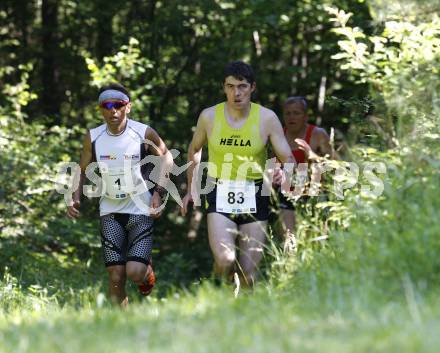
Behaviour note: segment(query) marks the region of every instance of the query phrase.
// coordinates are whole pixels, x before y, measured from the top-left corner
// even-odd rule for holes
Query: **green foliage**
[[[130,38],[128,45],[123,45],[120,51],[114,55],[103,59],[104,63],[101,69],[97,64],[90,56],[89,54],[85,54],[85,59],[89,70],[91,74],[91,85],[97,88],[112,82],[121,82],[128,87],[134,87],[130,92],[132,96],[133,103],[133,107],[138,114],[147,111],[145,106],[151,99],[151,90],[153,86],[151,83],[146,85],[141,85],[136,88],[137,84],[146,73],[154,68],[152,63],[147,58],[143,57],[139,46],[139,41],[134,38]]]
[[[305,291],[312,292],[331,307],[348,305],[343,298],[357,297],[357,301],[370,301],[372,297],[381,297],[376,301],[386,301],[405,295],[405,285],[410,283],[412,290],[417,293],[435,290],[439,284],[438,269],[440,265],[437,254],[440,249],[440,243],[436,235],[440,229],[440,224],[435,214],[439,203],[434,191],[439,179],[437,171],[438,162],[409,153],[397,156],[401,163],[393,168],[388,169],[387,181],[384,195],[376,200],[363,197],[357,193],[348,194],[348,199],[343,204],[352,212],[348,227],[331,230],[329,244],[318,253],[314,252],[312,261],[305,262],[305,266],[301,268],[293,285]]]
[[[333,59],[344,60],[342,68],[356,74],[361,82],[369,83],[371,87],[371,93],[377,106],[377,112],[381,117],[381,124],[376,124],[384,130],[390,138],[413,138],[418,137],[421,127],[429,129],[434,123],[438,128],[438,121],[439,101],[437,96],[440,89],[439,71],[440,59],[440,19],[436,16],[426,22],[412,23],[406,20],[397,20],[395,16],[385,22],[383,32],[379,35],[367,36],[357,27],[347,27],[348,18],[353,14],[332,8],[328,8],[329,13],[334,16],[333,21],[341,26],[333,31],[345,38],[338,42],[342,52],[333,56]],[[397,116],[397,123],[393,122]]]
[[[440,1],[436,0],[423,1],[407,0],[396,0],[392,1],[380,0],[372,0],[368,1],[369,7],[373,17],[376,22],[383,22],[390,19],[394,19],[399,21],[403,20],[413,23],[424,22],[437,16],[440,9]]]
[[[324,225],[330,224],[329,240],[318,251],[311,251],[310,245],[300,250],[298,256],[289,257],[283,266],[274,267],[272,278],[275,285],[286,286],[276,281],[281,272],[293,264],[295,271],[289,286],[299,296],[305,296],[313,302],[319,302],[328,308],[355,310],[359,307],[379,305],[396,300],[406,300],[414,321],[421,321],[419,309],[425,296],[438,291],[440,263],[437,256],[440,246],[437,235],[440,229],[436,211],[440,205],[435,190],[439,182],[438,165],[440,128],[435,97],[438,83],[436,78],[432,79],[427,91],[428,76],[432,77],[438,65],[438,36],[427,33],[437,33],[438,20],[428,24],[410,25],[404,21],[386,24],[381,42],[387,45],[371,48],[357,40],[362,39],[373,44],[377,36],[369,37],[346,25],[349,17],[347,13],[330,9],[342,27],[336,31],[347,38],[341,45],[342,52],[337,58],[346,60],[345,68],[372,85],[373,94],[383,99],[385,105],[375,112],[378,118],[385,120],[390,111],[403,128],[393,135],[382,134],[381,139],[392,139],[394,147],[386,150],[381,150],[359,144],[350,148],[352,160],[360,164],[368,162],[383,162],[387,167],[384,192],[379,198],[366,197],[357,187],[347,191],[343,202],[330,201],[317,206],[318,210],[329,206],[328,218],[305,218],[300,224],[298,231],[300,241],[306,241],[311,238],[304,237],[304,229],[311,229],[312,238],[323,234]],[[416,42],[420,48],[428,48],[426,54],[412,52]],[[402,101],[398,98],[402,91],[406,95]],[[413,70],[424,66],[424,71]],[[377,125],[369,128],[371,133]],[[372,51],[367,55],[367,49]]]
[[[28,72],[32,67],[28,65],[23,65],[17,82],[4,85],[1,90],[5,99],[0,108],[0,121],[1,125],[0,144],[2,151],[0,155],[0,227],[1,235],[0,250],[2,255],[0,261],[0,277],[4,274],[6,283],[11,276],[20,277],[20,286],[12,286],[11,293],[18,293],[20,288],[29,288],[29,294],[38,287],[49,295],[61,290],[57,285],[81,260],[86,264],[94,255],[94,243],[90,238],[90,223],[86,222],[73,231],[69,230],[70,223],[65,218],[65,205],[62,196],[56,192],[58,165],[63,161],[70,161],[70,155],[74,144],[69,142],[76,130],[57,126],[48,127],[38,122],[30,122],[24,107],[37,96],[28,88]],[[5,79],[6,72],[4,70],[0,79]]]

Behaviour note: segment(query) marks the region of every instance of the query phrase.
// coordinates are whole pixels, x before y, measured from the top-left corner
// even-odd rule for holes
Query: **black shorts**
[[[125,265],[127,261],[134,261],[149,264],[152,250],[152,246],[153,218],[146,215],[140,215],[116,213],[112,213],[101,217],[101,237],[105,266],[121,265]]]
[[[270,209],[270,196],[262,196],[261,193],[263,182],[262,180],[255,181],[256,197],[256,212],[254,213],[235,214],[229,213],[217,212],[216,207],[217,184],[212,191],[205,195],[205,209],[207,214],[212,213],[217,213],[223,215],[234,222],[239,225],[250,223],[258,221],[267,221],[269,217]]]
[[[295,210],[295,203],[297,203],[293,200],[289,200],[279,189],[277,193],[278,199],[278,205],[280,209],[287,210]]]

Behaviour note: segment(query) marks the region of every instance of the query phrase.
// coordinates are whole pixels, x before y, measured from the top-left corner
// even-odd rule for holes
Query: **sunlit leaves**
[[[104,64],[101,68],[96,64],[95,60],[89,57],[88,53],[84,53],[87,66],[91,73],[92,77],[91,84],[96,87],[99,87],[106,83],[113,82],[123,82],[134,77],[138,77],[143,74],[148,70],[153,68],[152,62],[143,56],[142,56],[138,40],[134,38],[130,38],[127,45],[122,46],[119,52],[111,56],[104,58]]]
[[[342,68],[351,72],[358,76],[360,81],[371,83],[375,89],[372,94],[385,100],[388,111],[399,115],[399,133],[401,137],[407,134],[415,121],[423,118],[436,119],[432,112],[434,95],[440,88],[440,81],[438,77],[438,68],[440,64],[440,19],[434,16],[431,21],[415,23],[409,21],[405,18],[398,19],[398,15],[392,14],[391,19],[385,22],[383,31],[380,35],[366,36],[357,29],[347,25],[347,16],[345,12],[334,9],[328,9],[329,13],[333,15],[333,21],[340,26],[333,31],[344,38],[338,42],[341,52],[332,57],[343,62]],[[430,88],[422,94],[426,87]]]

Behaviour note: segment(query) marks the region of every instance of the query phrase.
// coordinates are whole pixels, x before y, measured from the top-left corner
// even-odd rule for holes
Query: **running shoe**
[[[147,296],[150,295],[154,287],[156,278],[152,267],[151,265],[148,265],[149,273],[147,280],[145,282],[138,286],[140,292],[143,296]]]

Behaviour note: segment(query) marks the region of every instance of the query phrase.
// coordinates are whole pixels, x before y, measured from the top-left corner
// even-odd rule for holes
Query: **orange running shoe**
[[[147,296],[150,295],[154,287],[156,278],[155,279],[155,275],[152,266],[149,264],[148,266],[149,274],[145,282],[138,286],[140,292],[143,296]]]

